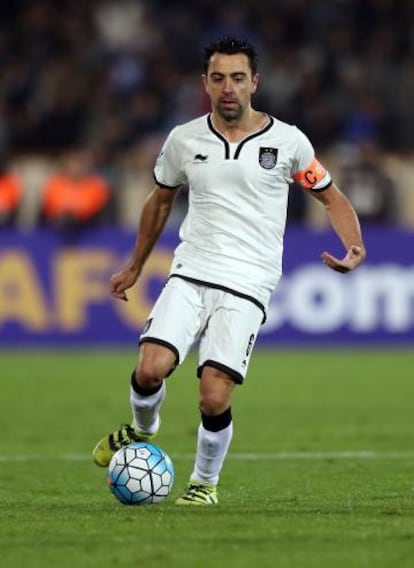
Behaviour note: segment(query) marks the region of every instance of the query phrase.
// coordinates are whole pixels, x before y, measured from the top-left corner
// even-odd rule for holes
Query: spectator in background
[[[104,224],[114,220],[114,205],[112,193],[108,183],[105,178],[94,171],[92,158],[90,152],[86,150],[71,150],[63,156],[60,171],[54,174],[46,181],[41,206],[41,218],[44,224],[61,229],[66,232],[72,232],[93,225]]]
[[[16,174],[9,169],[7,161],[5,158],[0,158],[0,227],[12,226],[16,221],[23,193],[21,181],[17,174]]]
[[[184,0],[180,2],[121,0],[94,0],[90,2],[52,2],[48,0],[16,0],[3,9],[0,24],[0,59],[2,74],[0,89],[0,144],[17,158],[30,156],[49,157],[77,146],[101,147],[111,163],[122,163],[130,151],[150,137],[162,137],[174,125],[209,110],[209,100],[193,81],[198,72],[199,52],[194,48],[225,32],[235,32],[253,40],[264,53],[262,90],[256,97],[258,104],[288,123],[293,123],[308,133],[318,152],[324,152],[354,136],[374,135],[386,152],[413,152],[414,51],[413,30],[414,3],[410,1],[339,0],[335,2],[301,0],[281,1],[272,13],[266,0],[228,1],[226,5],[208,0]]]
[[[352,148],[342,168],[341,176],[341,184],[344,188],[344,191],[352,203],[361,222],[381,222],[391,224],[398,222],[398,197],[395,185],[384,170],[384,154],[378,143],[372,140],[364,140]]]

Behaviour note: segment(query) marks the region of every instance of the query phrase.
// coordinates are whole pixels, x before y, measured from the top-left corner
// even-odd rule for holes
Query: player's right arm
[[[132,255],[126,267],[112,276],[110,280],[110,287],[111,295],[116,298],[127,301],[127,297],[125,291],[134,285],[141,273],[144,265],[147,259],[161,234],[170,213],[179,188],[166,188],[156,184],[152,190],[145,203],[141,213],[138,231],[136,240]]]

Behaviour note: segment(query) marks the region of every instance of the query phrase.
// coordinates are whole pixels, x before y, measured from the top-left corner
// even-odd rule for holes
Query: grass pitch
[[[90,458],[91,449],[100,437],[130,418],[128,402],[129,376],[136,358],[133,352],[1,353],[0,444],[0,563],[3,568],[129,566],[197,568],[216,566],[243,568],[254,566],[289,568],[412,567],[414,563],[414,408],[413,352],[255,352],[246,384],[237,389],[233,406],[235,435],[221,479],[218,508],[183,509],[173,505],[191,473],[198,417],[195,361],[191,357],[168,381],[162,428],[156,442],[172,456],[177,479],[171,497],[157,506],[125,507],[116,501],[105,485],[105,471],[95,467]]]

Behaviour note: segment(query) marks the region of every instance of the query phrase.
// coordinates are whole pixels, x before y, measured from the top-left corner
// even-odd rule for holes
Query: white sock
[[[155,433],[159,429],[160,419],[159,414],[160,408],[165,397],[166,391],[165,381],[163,381],[161,388],[155,393],[148,396],[143,396],[137,393],[131,386],[130,393],[130,401],[133,417],[133,424],[136,429],[142,433],[151,434]]]
[[[219,475],[231,441],[233,433],[233,424],[231,421],[228,426],[221,430],[215,432],[206,430],[201,423],[198,430],[198,436],[196,458],[194,470],[191,476],[191,480],[217,485],[219,479]]]

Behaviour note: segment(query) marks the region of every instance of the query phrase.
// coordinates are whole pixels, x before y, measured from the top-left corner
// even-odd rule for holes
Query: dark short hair
[[[213,54],[218,53],[231,55],[240,53],[246,55],[248,59],[250,68],[253,76],[257,73],[258,59],[257,53],[255,48],[253,45],[246,41],[233,36],[226,36],[217,40],[213,41],[205,47],[203,57],[203,68],[205,73],[207,73],[210,60]]]

